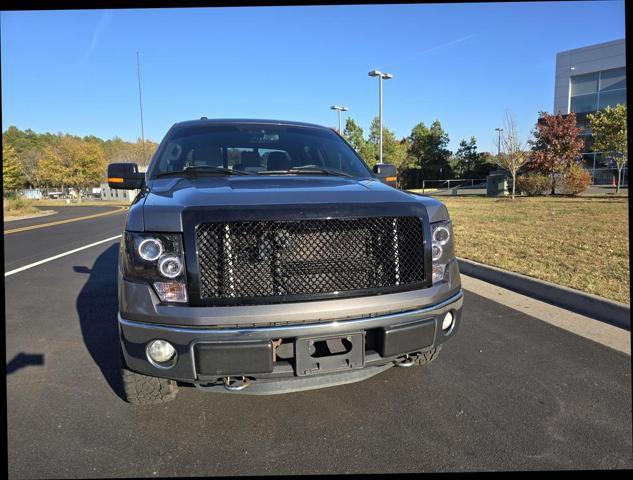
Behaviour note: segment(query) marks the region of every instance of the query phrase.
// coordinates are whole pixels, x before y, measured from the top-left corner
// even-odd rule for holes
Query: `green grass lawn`
[[[629,239],[628,230],[628,198],[552,197],[517,198],[513,202],[508,198],[465,197],[436,197],[447,206],[452,219],[458,256],[541,279],[626,303],[630,303]]]

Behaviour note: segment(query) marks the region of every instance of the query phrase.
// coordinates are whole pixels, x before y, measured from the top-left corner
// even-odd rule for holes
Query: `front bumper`
[[[131,370],[148,375],[169,378],[198,385],[221,386],[221,374],[201,374],[198,367],[197,346],[216,343],[225,347],[232,343],[237,346],[246,342],[263,343],[275,341],[295,345],[297,339],[334,335],[341,336],[361,333],[365,346],[361,368],[356,368],[343,371],[306,375],[296,370],[296,355],[287,359],[277,358],[270,371],[244,373],[255,380],[254,384],[268,384],[272,389],[260,389],[261,393],[278,393],[351,382],[366,378],[393,364],[394,360],[413,351],[397,352],[398,346],[388,348],[389,355],[380,355],[387,350],[380,347],[387,333],[409,325],[419,325],[432,334],[425,336],[424,344],[414,350],[420,352],[427,351],[443,343],[456,333],[460,326],[463,297],[463,293],[460,288],[457,293],[438,303],[396,313],[381,314],[368,317],[312,323],[270,326],[235,327],[183,326],[159,324],[128,319],[120,315],[118,319],[122,350],[126,363]],[[176,348],[177,361],[171,368],[165,369],[151,364],[146,357],[146,345],[153,339],[167,340]],[[444,316],[449,310],[454,316],[454,325],[447,333],[441,327]],[[252,387],[243,393],[257,393]]]

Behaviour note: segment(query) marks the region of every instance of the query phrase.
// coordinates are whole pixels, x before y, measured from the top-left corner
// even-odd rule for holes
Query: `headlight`
[[[449,229],[443,225],[438,225],[433,232],[433,242],[438,244],[442,246],[446,244],[450,240],[451,236]]]
[[[163,252],[163,248],[162,244],[159,239],[153,238],[144,238],[140,243],[138,247],[138,252],[140,256],[143,260],[150,261],[154,261],[158,259]]]
[[[432,236],[432,283],[435,284],[447,280],[448,273],[447,264],[454,257],[453,246],[452,225],[450,220],[431,224]]]
[[[125,278],[130,280],[147,282],[151,284],[162,302],[176,302],[180,303],[187,302],[186,273],[181,233],[146,233],[126,232],[124,242],[123,269]]]
[[[443,251],[442,247],[434,242],[432,246],[432,260],[435,261],[439,261],[443,253]]]
[[[164,256],[159,263],[159,270],[162,275],[168,278],[172,279],[178,277],[182,271],[182,263],[178,257],[172,256]]]

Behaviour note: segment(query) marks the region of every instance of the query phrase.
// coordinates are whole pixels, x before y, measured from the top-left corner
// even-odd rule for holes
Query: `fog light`
[[[187,302],[187,294],[186,287],[184,283],[174,282],[156,282],[153,284],[159,297],[161,301],[166,302]]]
[[[442,325],[442,331],[447,332],[452,328],[454,320],[454,316],[453,316],[452,312],[447,312],[443,320]]]
[[[148,345],[147,350],[147,354],[149,358],[154,364],[164,364],[168,362],[174,358],[176,352],[173,346],[169,342],[162,340],[154,340]],[[158,365],[163,366],[165,365]]]

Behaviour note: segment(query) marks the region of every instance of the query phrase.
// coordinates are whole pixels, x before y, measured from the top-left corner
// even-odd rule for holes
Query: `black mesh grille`
[[[285,221],[263,221],[208,223],[196,227],[196,234],[199,268],[199,290],[201,300],[236,300],[230,303],[239,303],[239,299],[270,297],[279,301],[292,301],[292,296],[327,294],[419,284],[424,281],[424,262],[422,222],[416,217],[377,217],[371,218]]]

